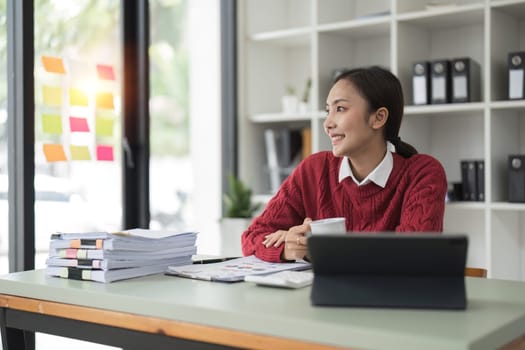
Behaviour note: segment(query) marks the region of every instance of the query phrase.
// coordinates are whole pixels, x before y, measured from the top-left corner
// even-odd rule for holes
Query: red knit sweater
[[[399,231],[440,232],[443,228],[444,205],[447,188],[446,176],[442,165],[435,159],[428,155],[418,154],[405,158],[393,152],[393,168],[384,189],[372,182],[358,187],[349,176],[339,183],[338,178],[340,164],[343,158],[334,156],[331,152],[327,151],[314,154],[301,162],[291,175],[284,181],[276,195],[272,198],[261,215],[254,219],[251,225],[242,235],[242,248],[245,255],[254,254],[261,259],[275,262],[282,261],[281,255],[284,245],[266,248],[262,243],[265,235],[280,230],[287,230],[291,227],[302,224],[307,216],[313,220],[332,217],[346,217],[346,231]]]

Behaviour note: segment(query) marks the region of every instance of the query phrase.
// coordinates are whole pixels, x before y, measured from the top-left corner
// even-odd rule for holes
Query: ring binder
[[[510,155],[508,159],[508,202],[525,202],[525,155]]]
[[[456,58],[451,60],[452,82],[451,86],[452,88],[452,102],[456,103],[465,102],[480,101],[480,67],[478,63],[470,58]]]
[[[509,77],[509,99],[521,99],[525,98],[525,51],[517,52],[509,53],[508,57]]]
[[[414,63],[413,68],[413,105],[421,105],[430,104],[430,73],[429,75],[430,67],[430,63],[427,61],[423,61]]]
[[[450,72],[450,61],[445,59],[437,60],[431,62],[431,104],[437,104],[446,103],[450,102],[451,81]]]

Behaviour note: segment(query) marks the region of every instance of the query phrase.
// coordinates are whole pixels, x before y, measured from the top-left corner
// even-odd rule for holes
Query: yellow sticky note
[[[43,146],[43,150],[46,160],[49,162],[63,161],[67,160],[66,157],[64,150],[63,145],[57,144],[44,144]]]
[[[88,97],[86,93],[79,89],[77,89],[71,88],[73,89],[69,89],[69,100],[70,105],[81,106],[88,106]]]
[[[98,116],[96,118],[96,123],[95,128],[97,137],[98,136],[113,136],[114,122],[114,118],[110,118]]]
[[[70,145],[70,149],[71,159],[74,160],[91,160],[91,156],[89,151],[88,146],[78,145]]]
[[[53,73],[61,74],[65,74],[65,70],[64,66],[63,61],[61,58],[48,56],[42,56],[41,58],[44,69],[48,72]]]
[[[114,109],[114,98],[112,93],[108,92],[100,92],[102,93],[97,93],[96,98],[96,107],[99,108]]]
[[[55,134],[61,134],[63,133],[62,124],[62,117],[59,115],[55,115],[43,114],[42,117],[42,128],[44,133]]]
[[[49,106],[61,106],[62,104],[62,88],[58,87],[47,86],[43,86],[43,92],[42,90],[43,96],[43,103]]]

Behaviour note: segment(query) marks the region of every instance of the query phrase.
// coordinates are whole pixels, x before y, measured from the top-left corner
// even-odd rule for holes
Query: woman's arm
[[[434,158],[428,157],[424,164],[416,169],[412,169],[412,173],[409,180],[411,183],[407,190],[405,196],[401,213],[400,224],[396,227],[396,231],[401,232],[443,232],[443,221],[445,205],[445,198],[447,190],[447,182],[445,172],[441,164]]]
[[[247,230],[243,233],[241,242],[244,255],[254,255],[263,260],[274,262],[279,262],[283,261],[282,254],[285,244],[275,245],[276,244],[265,245],[267,236],[272,235],[277,238],[277,231],[284,231],[278,236],[284,238],[284,233],[294,226],[302,224],[304,217],[304,211],[302,208],[301,198],[298,198],[297,189],[291,190],[293,183],[292,179],[287,179],[282,185],[278,192],[267,205],[262,214],[254,219],[252,223]],[[277,242],[272,240],[273,243]]]

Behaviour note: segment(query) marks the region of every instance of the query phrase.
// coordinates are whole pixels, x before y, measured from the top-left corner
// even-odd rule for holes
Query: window
[[[202,254],[218,254],[218,223],[221,207],[220,188],[221,180],[219,78],[219,0],[170,1],[162,0],[151,0],[150,5],[150,126],[151,133],[150,150],[150,181],[151,229],[199,230],[198,252]]]
[[[57,231],[117,231],[122,227],[122,183],[121,66],[121,4],[123,0],[80,0],[74,1],[34,0],[35,87],[35,227],[36,269],[45,267],[50,235]],[[151,127],[150,182],[151,228],[180,230],[189,228],[199,230],[199,254],[213,254],[218,252],[218,222],[221,206],[221,178],[219,54],[219,0],[150,0],[151,45],[150,50],[150,98]],[[6,215],[0,226],[0,250],[1,266],[7,273],[7,240],[8,236],[6,106],[7,102],[6,63],[6,0],[0,0],[0,102],[0,215]],[[38,334],[36,338],[38,350],[71,347],[64,339]],[[81,342],[75,342],[75,348],[82,348]]]
[[[99,1],[95,0],[63,1],[40,0],[35,2],[35,226],[35,268],[43,268],[48,254],[49,236],[54,232],[94,231],[119,230],[121,226],[121,170],[119,97],[120,59],[120,2],[116,0]]]
[[[0,0],[0,217],[2,218],[0,221],[0,274],[8,273],[9,269],[8,256],[8,207],[7,194],[8,186],[7,163],[7,57],[6,53],[7,49],[7,39],[6,12],[7,0]]]

